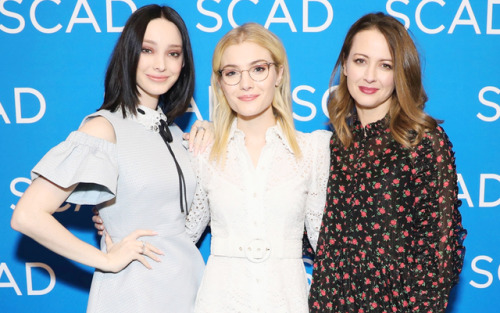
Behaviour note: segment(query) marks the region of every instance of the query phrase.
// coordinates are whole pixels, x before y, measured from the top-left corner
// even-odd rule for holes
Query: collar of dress
[[[290,153],[294,153],[287,140],[279,123],[276,123],[276,125],[269,127],[266,132],[266,143],[280,143],[284,145]],[[234,140],[244,140],[245,136],[244,132],[237,128],[237,118],[235,118],[232,123],[229,135],[229,141]]]
[[[167,122],[167,118],[160,107],[155,110],[148,107],[141,105],[137,105],[137,114],[135,117],[136,121],[143,125],[147,129],[153,132],[159,133],[160,120]]]
[[[381,119],[379,120],[366,125],[363,127],[356,113],[353,117],[353,133],[362,133],[366,136],[370,136],[374,134],[378,134],[384,131],[389,131],[390,116],[387,114]]]

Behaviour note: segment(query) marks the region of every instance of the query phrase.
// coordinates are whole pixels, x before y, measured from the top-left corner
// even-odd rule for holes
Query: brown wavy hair
[[[330,85],[332,89],[338,73],[339,79],[338,87],[330,95],[328,101],[328,107],[331,124],[335,130],[335,134],[346,148],[352,143],[353,137],[350,127],[352,125],[356,110],[354,100],[348,91],[347,78],[342,71],[347,60],[356,34],[366,30],[378,30],[386,38],[393,61],[394,81],[395,85],[389,110],[389,125],[393,138],[405,147],[413,147],[420,142],[425,132],[436,127],[438,122],[424,112],[425,103],[428,99],[423,86],[419,54],[410,35],[403,25],[393,17],[380,12],[367,14],[354,23],[348,31],[331,76]]]

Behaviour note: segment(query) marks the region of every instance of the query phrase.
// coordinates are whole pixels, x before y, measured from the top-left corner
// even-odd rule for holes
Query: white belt
[[[238,239],[220,238],[212,237],[211,242],[211,254],[215,256],[220,256],[242,258],[246,258],[250,261],[256,263],[263,262],[268,259],[302,259],[302,239],[275,240],[257,239]]]

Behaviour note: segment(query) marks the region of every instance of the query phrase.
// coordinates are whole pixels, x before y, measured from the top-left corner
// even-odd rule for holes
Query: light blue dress
[[[118,273],[107,273],[96,270],[92,281],[87,312],[135,312],[173,312],[177,313],[192,312],[204,265],[200,252],[185,231],[185,214],[180,211],[178,176],[174,162],[156,127],[162,113],[141,106],[144,114],[130,115],[123,119],[121,109],[114,113],[102,110],[87,117],[103,116],[113,125],[116,136],[116,144],[77,131],[70,134],[66,140],[51,150],[33,170],[32,177],[42,176],[64,188],[79,182],[79,185],[66,201],[79,204],[97,204],[107,231],[116,243],[136,229],[155,230],[159,236],[139,238],[150,243],[164,252],[160,263],[148,260],[153,269],[149,270],[137,260]],[[192,200],[196,182],[188,154],[182,144],[182,131],[175,125],[170,127],[174,139],[171,146],[184,174],[187,189],[188,207]],[[105,242],[101,239],[101,250],[106,251]]]

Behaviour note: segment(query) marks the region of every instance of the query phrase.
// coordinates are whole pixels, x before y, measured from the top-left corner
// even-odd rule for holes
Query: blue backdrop
[[[424,82],[429,98],[426,110],[436,118],[444,120],[444,127],[452,141],[456,152],[463,223],[469,233],[465,243],[467,249],[464,268],[459,285],[453,289],[448,312],[459,313],[482,312],[500,312],[497,300],[500,293],[500,239],[497,223],[500,219],[500,166],[498,160],[500,153],[500,0],[424,0],[420,1],[386,0],[173,0],[165,2],[182,15],[189,29],[195,56],[197,78],[196,91],[191,110],[179,123],[185,129],[197,118],[210,119],[210,67],[213,48],[222,35],[235,26],[250,21],[261,23],[282,38],[290,58],[295,121],[298,130],[307,131],[328,127],[325,109],[330,75],[347,29],[358,18],[368,12],[381,11],[395,16],[412,31],[423,60]],[[103,97],[103,78],[110,53],[128,16],[137,8],[155,1],[139,0],[78,0],[72,1],[50,0],[0,0],[0,173],[0,312],[84,312],[93,269],[69,261],[50,252],[30,239],[15,232],[9,226],[12,210],[29,183],[29,171],[50,148],[66,138],[69,132],[77,128],[82,118],[99,107]],[[57,218],[82,239],[97,244],[89,207],[67,206],[60,208]],[[209,255],[209,234],[199,246],[205,258]]]

